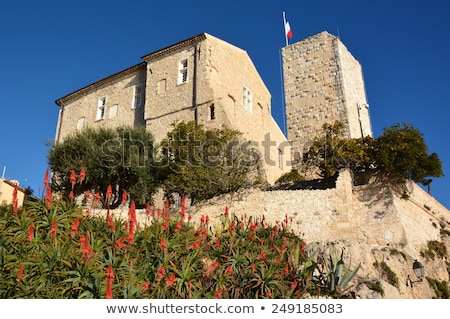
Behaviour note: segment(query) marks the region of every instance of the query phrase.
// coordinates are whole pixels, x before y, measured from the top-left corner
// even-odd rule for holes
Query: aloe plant
[[[362,264],[358,264],[354,269],[346,268],[345,265],[343,256],[344,254],[343,248],[339,257],[337,257],[336,253],[330,254],[329,258],[328,269],[327,284],[329,291],[336,293],[338,297],[345,295],[347,286],[356,274]]]

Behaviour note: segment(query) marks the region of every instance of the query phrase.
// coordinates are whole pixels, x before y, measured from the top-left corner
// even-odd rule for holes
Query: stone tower
[[[326,32],[322,32],[298,42],[282,48],[283,71],[286,109],[287,133],[288,138],[292,143],[294,165],[298,165],[303,153],[308,150],[309,145],[320,132],[323,124],[328,123],[333,124],[337,119],[345,124],[347,138],[358,138],[364,136],[372,136],[372,131],[361,65],[351,54],[338,38]]]

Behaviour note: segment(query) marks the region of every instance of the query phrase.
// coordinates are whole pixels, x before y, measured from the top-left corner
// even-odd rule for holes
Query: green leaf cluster
[[[356,174],[363,173],[370,173],[378,176],[395,184],[401,184],[407,180],[411,180],[425,184],[430,182],[429,177],[443,177],[442,163],[436,153],[429,154],[428,149],[421,132],[411,125],[401,123],[384,129],[383,133],[378,138],[366,137],[355,139],[344,138],[344,125],[337,120],[334,124],[324,124],[323,129],[323,134],[315,140],[308,151],[304,156],[304,164],[311,167],[318,167],[322,176],[327,177],[335,175],[340,169],[349,168]]]
[[[194,224],[189,216],[174,209],[154,210],[147,215],[147,222],[133,230],[134,240],[130,240],[130,220],[121,220],[114,216],[105,217],[94,213],[88,216],[82,213],[81,208],[72,203],[60,200],[49,206],[43,201],[32,203],[14,215],[11,206],[0,206],[0,298],[50,298],[55,299],[106,298],[109,279],[112,298],[164,298],[175,299],[198,298],[301,298],[307,294],[328,294],[336,298],[335,292],[319,286],[314,278],[317,265],[308,255],[305,242],[291,231],[288,218],[269,226],[264,220],[229,214],[227,209],[221,214],[219,223],[211,224],[207,216],[202,216],[200,223]],[[76,219],[80,222],[78,227],[74,227]],[[114,273],[108,275],[109,266]]]
[[[224,126],[219,129],[208,129],[191,121],[174,123],[172,129],[159,146],[155,144],[152,134],[144,128],[119,127],[115,128],[87,128],[76,132],[65,138],[63,142],[53,144],[47,155],[50,169],[53,173],[51,186],[53,191],[62,194],[64,198],[68,198],[71,191],[77,196],[88,190],[102,195],[103,207],[107,207],[106,193],[111,184],[112,195],[108,202],[110,208],[116,208],[121,204],[124,191],[128,192],[139,208],[152,201],[153,194],[161,187],[169,199],[173,193],[187,195],[193,201],[200,201],[222,194],[236,191],[242,188],[260,186],[265,180],[264,172],[261,165],[261,157],[255,146],[242,138],[242,133]],[[86,179],[72,187],[71,177],[73,169],[78,175],[82,168],[86,171]]]
[[[73,169],[78,175],[83,167],[86,173],[86,179],[81,183],[77,182],[73,190],[76,196],[81,194],[88,190],[102,194],[102,201],[106,202],[106,193],[109,185],[112,185],[112,195],[110,207],[115,209],[121,202],[121,197],[124,190],[130,193],[138,206],[142,206],[150,200],[159,183],[159,177],[157,170],[156,159],[154,155],[154,138],[145,128],[120,127],[114,128],[94,128],[88,127],[66,137],[63,142],[54,144],[47,154],[49,166],[53,173],[51,185],[53,191],[61,193],[66,199],[72,189],[70,177]]]
[[[219,129],[208,129],[191,121],[174,123],[173,128],[161,143],[161,151],[163,162],[167,163],[164,184],[166,194],[176,193],[188,195],[192,202],[208,199],[221,194],[233,192],[246,187],[254,187],[260,185],[264,179],[260,154],[252,144],[242,138],[242,133],[224,126]]]

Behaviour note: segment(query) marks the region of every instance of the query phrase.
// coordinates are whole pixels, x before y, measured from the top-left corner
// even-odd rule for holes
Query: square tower
[[[294,165],[299,165],[303,154],[307,151],[312,141],[320,134],[323,124],[327,123],[331,124],[338,120],[344,124],[346,137],[351,138],[359,138],[365,136],[372,136],[372,131],[361,65],[351,54],[338,38],[326,32],[322,32],[298,42],[282,48],[282,55],[287,127],[287,134],[292,146]]]

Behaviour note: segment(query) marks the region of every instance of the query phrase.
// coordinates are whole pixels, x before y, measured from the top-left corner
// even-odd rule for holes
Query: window
[[[77,129],[79,129],[79,130],[83,128],[84,128],[85,124],[85,117],[81,117],[83,118],[79,118],[77,124]]]
[[[117,104],[112,106],[111,106],[109,110],[109,118],[113,118],[117,116],[118,110],[118,106]]]
[[[179,62],[178,80],[178,84],[187,83],[188,77],[188,60],[186,59],[183,60]]]
[[[283,166],[283,153],[281,149],[278,149],[278,165],[281,169]]]
[[[142,92],[143,94],[142,86],[140,85],[138,85],[134,87],[134,93],[133,97],[132,108],[138,108],[142,106]]]
[[[213,103],[210,107],[210,120],[214,120],[216,118],[215,113],[215,107]]]
[[[244,87],[243,88],[243,105],[244,109],[250,113],[252,113],[252,94],[250,90],[248,88]]]
[[[96,120],[100,120],[104,119],[105,115],[106,97],[103,97],[98,100],[98,104],[97,111]]]

